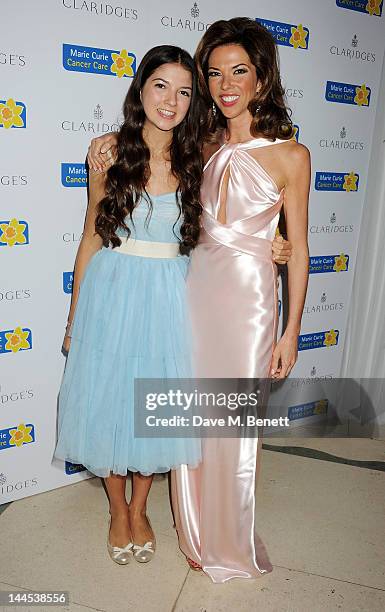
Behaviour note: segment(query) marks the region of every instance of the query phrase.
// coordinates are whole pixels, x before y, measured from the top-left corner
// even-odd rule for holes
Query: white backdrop
[[[309,235],[312,269],[302,328],[299,359],[293,375],[315,381],[339,374],[368,167],[384,48],[382,0],[267,0],[230,2],[192,2],[188,0],[148,0],[140,4],[134,1],[47,0],[19,0],[17,13],[10,2],[2,7],[0,50],[0,136],[1,140],[0,201],[0,504],[70,483],[89,475],[75,466],[51,463],[55,442],[57,394],[65,362],[60,350],[69,306],[71,271],[81,235],[86,204],[85,178],[83,165],[90,138],[116,128],[132,71],[150,46],[165,43],[177,44],[193,51],[207,25],[218,19],[243,15],[263,20],[279,42],[282,74],[299,139],[311,149],[313,167]],[[299,388],[293,385],[289,408],[292,417],[309,417],[325,409],[316,394],[304,401]],[[111,388],[111,405],[115,395]]]

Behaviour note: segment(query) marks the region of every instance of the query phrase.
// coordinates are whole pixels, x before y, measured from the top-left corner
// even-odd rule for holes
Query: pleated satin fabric
[[[251,378],[268,377],[276,337],[278,316],[276,267],[272,260],[272,245],[284,196],[264,169],[250,154],[251,150],[284,142],[257,138],[244,143],[224,144],[206,164],[201,195],[204,208],[200,241],[192,256],[187,281],[193,336],[193,361],[196,376],[203,378]],[[172,500],[180,547],[184,554],[199,564],[214,582],[221,583],[233,578],[254,578],[273,570],[264,546],[256,531],[256,484],[262,442],[256,438],[205,438],[202,443],[202,464],[194,469],[183,466],[172,473]],[[226,225],[218,222],[222,184],[229,168],[226,201]]]

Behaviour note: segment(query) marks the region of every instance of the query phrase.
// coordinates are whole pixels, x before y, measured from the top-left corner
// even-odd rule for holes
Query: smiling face
[[[235,44],[230,44],[216,47],[211,53],[209,57],[208,68],[208,84],[210,93],[215,103],[224,115],[226,119],[230,120],[243,117],[251,121],[251,115],[248,109],[249,103],[260,89],[261,85],[257,78],[255,66],[252,63],[248,54],[242,46]]]
[[[151,74],[143,86],[141,93],[141,100],[146,117],[145,126],[150,124],[162,131],[168,131],[172,130],[183,121],[189,109],[192,92],[192,75],[188,70],[178,63],[169,63],[162,65]]]

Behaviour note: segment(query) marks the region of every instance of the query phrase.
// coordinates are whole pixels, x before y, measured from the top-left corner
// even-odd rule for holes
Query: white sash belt
[[[112,249],[115,252],[130,255],[153,258],[176,258],[179,254],[179,243],[148,242],[149,241],[136,240],[132,238],[121,238],[121,245]]]

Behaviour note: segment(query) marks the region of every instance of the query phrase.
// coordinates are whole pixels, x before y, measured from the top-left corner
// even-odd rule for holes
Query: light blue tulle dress
[[[94,474],[103,477],[113,474],[127,475],[127,471],[138,471],[144,474],[164,472],[186,463],[196,467],[200,460],[200,444],[194,438],[135,438],[134,433],[134,378],[191,378],[191,354],[186,303],[185,284],[188,262],[187,256],[164,259],[136,256],[119,253],[109,248],[101,248],[89,262],[82,281],[75,315],[70,349],[59,395],[58,438],[55,457],[81,464]],[[181,223],[175,193],[152,197],[153,211],[148,219],[149,205],[143,196],[133,213],[134,225],[127,219],[132,238],[153,242],[178,242]]]

